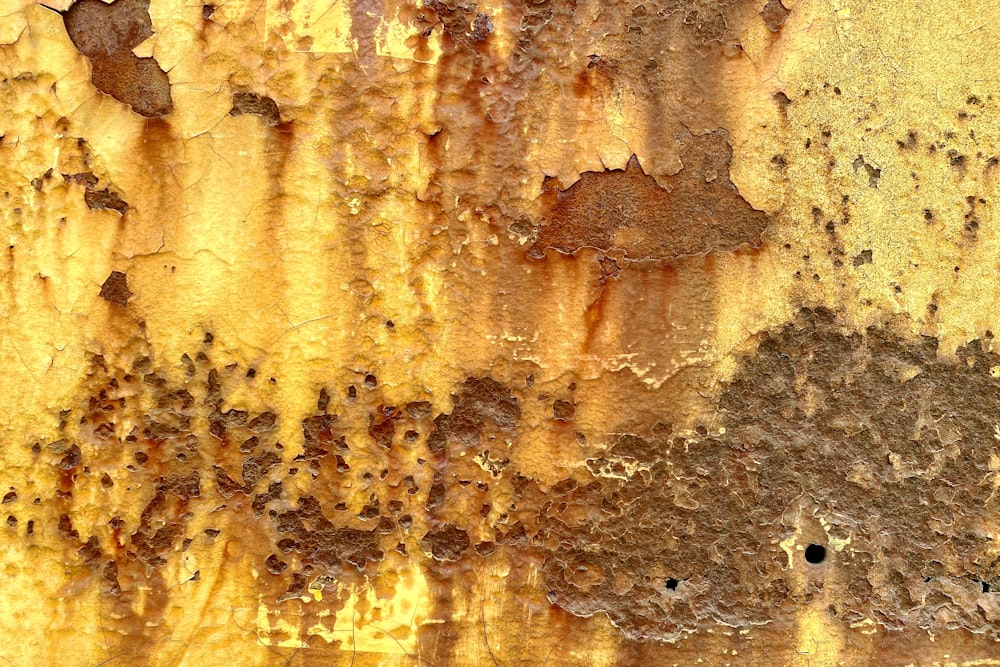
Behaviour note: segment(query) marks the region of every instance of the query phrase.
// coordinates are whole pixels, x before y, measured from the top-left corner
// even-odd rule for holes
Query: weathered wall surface
[[[231,0],[214,5],[166,0],[80,0],[62,5],[6,0],[0,7],[0,200],[5,234],[0,286],[0,487],[3,527],[0,657],[10,665],[271,665],[1000,664],[1000,554],[996,490],[1000,483],[1000,354],[994,353],[1000,238],[993,211],[1000,156],[997,121],[999,10],[985,3],[738,0],[573,1]]]

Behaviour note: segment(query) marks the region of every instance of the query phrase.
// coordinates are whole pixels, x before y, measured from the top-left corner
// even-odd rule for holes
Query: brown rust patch
[[[589,462],[592,472],[613,479],[593,482],[547,502],[532,484],[522,484],[523,501],[541,509],[534,540],[550,551],[543,568],[552,599],[566,610],[585,616],[604,611],[629,636],[671,640],[690,630],[717,623],[741,627],[780,620],[820,593],[822,585],[793,596],[793,572],[807,566],[801,551],[791,571],[780,543],[792,534],[800,518],[827,551],[821,568],[812,575],[840,586],[829,598],[832,611],[846,626],[868,618],[890,630],[940,630],[960,628],[997,637],[1000,554],[991,537],[996,472],[990,462],[997,454],[995,415],[1000,413],[1000,380],[992,374],[1000,359],[976,341],[959,351],[957,359],[938,358],[936,340],[905,343],[883,329],[845,335],[830,312],[806,310],[796,322],[765,336],[722,393],[719,405],[727,431],[713,438],[705,428],[691,437],[670,437],[664,428],[649,437],[622,436],[606,454]]]
[[[129,288],[127,277],[125,273],[118,271],[112,271],[101,287],[100,297],[111,302],[122,306],[126,306],[128,301],[133,295]]]
[[[436,16],[445,34],[454,42],[466,46],[483,42],[494,29],[492,20],[488,15],[476,11],[477,3],[466,3],[460,2],[453,5],[439,0],[427,0],[423,5]],[[427,29],[433,29],[433,25]]]
[[[92,81],[97,89],[128,105],[138,114],[148,117],[163,116],[173,111],[169,78],[153,57],[137,57],[132,50],[153,35],[152,24],[149,14],[149,0],[117,0],[110,5],[98,0],[77,0],[63,15],[64,25],[71,40],[78,50],[91,61],[92,69]]]
[[[379,548],[380,536],[391,529],[391,524],[387,527],[380,524],[367,531],[349,527],[339,526],[326,517],[317,498],[307,496],[300,499],[297,509],[279,514],[277,518],[277,533],[293,535],[293,542],[287,545],[293,550],[300,553],[302,562],[307,565],[319,566],[329,573],[340,573],[348,564],[356,570],[363,571],[368,563],[377,563],[383,559],[385,553]]]
[[[470,447],[478,444],[483,430],[489,422],[502,429],[512,429],[516,427],[521,417],[521,411],[518,401],[509,388],[490,377],[467,378],[461,390],[454,398],[454,408],[451,413],[438,415],[434,421],[434,431],[429,435],[427,445],[429,450],[434,452],[443,450],[449,439],[453,439],[461,445]]]
[[[960,627],[993,634],[1000,556],[989,538],[996,443],[992,418],[1000,412],[1000,380],[990,375],[1000,358],[975,343],[960,351],[958,361],[938,358],[935,341],[905,342],[882,330],[844,335],[832,314],[805,310],[796,323],[762,336],[758,350],[744,358],[719,397],[722,436],[702,427],[687,435],[655,421],[645,434],[620,436],[562,481],[534,481],[513,455],[524,414],[537,414],[535,428],[576,448],[575,418],[586,404],[574,384],[563,398],[487,376],[467,378],[453,397],[452,412],[435,417],[429,401],[388,401],[375,378],[351,402],[319,389],[315,414],[295,417],[302,431],[284,446],[273,439],[285,416],[256,403],[230,405],[231,390],[248,382],[245,370],[211,360],[222,345],[206,335],[194,359],[187,355],[177,382],[146,355],[134,359],[126,372],[95,358],[87,404],[61,415],[66,434],[43,458],[59,477],[60,538],[121,616],[114,627],[133,633],[159,617],[171,594],[165,579],[193,539],[220,550],[236,531],[262,577],[255,583],[266,603],[294,615],[308,589],[340,582],[361,584],[413,557],[428,574],[439,618],[481,558],[508,559],[514,580],[537,566],[552,603],[580,617],[606,612],[627,636],[666,640],[719,623],[740,627],[783,620],[819,594],[815,588],[799,594],[794,577],[805,565],[801,551],[791,571],[781,543],[802,522],[824,522],[830,532],[809,534],[828,554],[809,576],[837,590],[830,600],[845,625],[869,618],[889,629]],[[82,485],[143,488],[137,518],[104,517],[93,525],[74,519],[71,492]],[[349,593],[330,588],[322,609],[337,608]],[[150,587],[157,593],[145,606],[130,607]],[[127,650],[141,655],[142,642],[137,634]],[[542,407],[523,402],[529,393],[544,399]]]
[[[614,249],[622,250],[632,259],[666,259],[707,253],[716,250],[734,250],[743,246],[760,246],[762,234],[769,222],[769,215],[751,207],[730,180],[729,169],[732,153],[726,130],[719,130],[700,136],[685,133],[677,137],[684,166],[676,175],[665,177],[663,187],[643,171],[636,157],[632,157],[625,169],[585,173],[569,189],[561,190],[548,180],[543,197],[546,203],[545,221],[530,252],[539,257],[548,247],[568,254],[586,247],[607,251]]]
[[[777,32],[781,29],[791,12],[790,10],[786,8],[780,0],[768,0],[761,12],[761,16],[766,27],[772,32]]]
[[[448,606],[483,558],[508,559],[512,582],[537,567],[553,605],[582,617],[605,612],[628,637],[664,640],[719,623],[742,627],[784,620],[820,593],[815,587],[799,594],[793,577],[806,566],[801,551],[791,571],[780,543],[794,532],[798,520],[826,523],[830,534],[811,532],[809,540],[826,547],[826,558],[809,576],[833,589],[832,608],[845,625],[869,618],[889,629],[958,627],[993,634],[1000,558],[988,535],[994,508],[994,415],[1000,414],[1000,380],[990,375],[1000,358],[975,343],[960,351],[958,361],[938,358],[934,340],[906,343],[879,329],[845,336],[832,314],[805,310],[796,323],[762,336],[758,349],[745,357],[718,401],[725,434],[713,436],[705,426],[681,435],[668,423],[654,423],[645,436],[616,436],[610,449],[593,455],[571,478],[543,483],[516,469],[497,435],[516,443],[532,382],[504,383],[492,377],[470,377],[456,390],[452,412],[435,417],[428,401],[386,403],[377,381],[349,402],[320,389],[315,413],[299,419],[302,434],[284,447],[273,439],[284,416],[258,405],[229,405],[231,389],[247,382],[245,370],[211,360],[219,346],[209,335],[176,383],[148,355],[134,358],[126,371],[95,357],[86,404],[60,415],[66,437],[39,454],[58,476],[58,538],[114,608],[113,629],[127,635],[122,653],[139,655],[164,632],[159,619],[171,596],[168,575],[188,548],[224,549],[237,533],[262,577],[253,585],[276,613],[299,614],[308,590],[328,586],[321,609],[338,609],[348,594],[331,583],[366,584],[412,557],[424,569],[433,590],[435,617],[448,618]],[[73,516],[72,491],[86,485],[143,488],[135,516],[84,522]],[[575,428],[565,428],[582,404],[581,391],[571,384],[569,399],[545,398],[535,428],[576,447]]]
[[[237,116],[246,114],[260,116],[268,126],[277,126],[282,122],[277,104],[273,99],[253,92],[235,92],[232,96],[232,107],[229,113],[230,116]]]
[[[458,561],[471,545],[468,533],[462,529],[450,524],[445,525],[427,532],[422,539],[422,543],[427,552],[437,561]]]
[[[90,209],[104,209],[113,210],[123,215],[128,211],[129,207],[128,203],[117,193],[108,188],[98,189],[88,187],[85,192],[85,202]]]

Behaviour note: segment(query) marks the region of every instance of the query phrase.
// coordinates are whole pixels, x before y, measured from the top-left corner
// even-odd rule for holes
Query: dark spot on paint
[[[734,250],[743,246],[759,246],[770,217],[764,212],[753,209],[740,194],[728,175],[732,152],[726,131],[720,130],[696,137],[687,132],[677,137],[683,167],[676,175],[663,177],[664,188],[643,171],[636,157],[632,157],[625,169],[583,173],[578,181],[565,190],[560,190],[548,178],[543,193],[546,224],[539,229],[539,236],[529,253],[538,258],[547,247],[569,254],[587,246],[601,250],[622,249],[632,259],[656,258],[661,259],[703,254],[716,250]]]
[[[246,488],[250,489],[254,488],[258,481],[264,477],[271,469],[280,463],[281,459],[275,452],[267,451],[244,461],[242,468],[242,474]]]
[[[761,16],[766,27],[772,32],[778,32],[784,24],[788,17],[791,11],[784,6],[781,0],[768,0],[761,12]]]
[[[914,150],[917,146],[917,132],[911,129],[907,134],[906,140],[897,140],[897,146],[902,149]]]
[[[417,401],[413,402],[410,402],[405,405],[406,412],[412,419],[420,421],[429,417],[433,407],[431,403],[427,401]]]
[[[59,518],[57,528],[59,534],[63,539],[78,540],[79,538],[79,532],[74,527],[70,517],[63,513]]]
[[[560,421],[568,421],[572,419],[575,413],[575,407],[571,402],[564,400],[558,400],[553,403],[553,419]]]
[[[92,69],[92,81],[97,89],[128,105],[138,114],[148,117],[156,117],[169,114],[173,108],[168,77],[153,57],[139,58],[132,50],[153,35],[152,24],[149,14],[149,0],[117,0],[109,5],[99,0],[77,0],[63,15],[64,25],[71,40],[78,50],[91,61]]]
[[[882,174],[881,169],[877,168],[865,161],[863,157],[859,155],[853,162],[852,165],[855,172],[863,168],[868,177],[868,185],[872,188],[877,188]]]
[[[496,550],[496,544],[493,542],[479,542],[473,548],[474,552],[481,557],[487,557],[493,554]]]
[[[975,196],[967,196],[966,201],[969,210],[964,214],[964,219],[963,232],[966,237],[974,241],[977,237],[980,224],[977,208],[977,203],[985,203],[982,199],[977,200]]]
[[[778,105],[783,117],[787,119],[788,112],[788,108],[792,103],[792,101],[785,92],[781,91],[775,93],[772,97]],[[806,146],[808,149],[809,145]]]
[[[329,393],[325,387],[320,390],[319,396],[317,402],[317,409],[319,413],[326,413],[328,409],[330,402],[331,398]]]
[[[817,544],[809,544],[804,551],[805,560],[809,563],[815,565],[821,564],[826,558],[826,549],[824,546]]]
[[[856,267],[859,267],[863,265],[872,263],[872,257],[873,255],[872,250],[868,249],[863,251],[856,256],[853,261],[853,265]]]
[[[276,428],[277,422],[277,416],[273,412],[265,411],[247,423],[247,429],[254,433],[264,433],[272,431]]]
[[[59,468],[65,471],[70,471],[80,465],[82,454],[80,447],[76,443],[67,448],[58,465]]]
[[[63,174],[63,180],[69,183],[75,183],[83,186],[86,188],[91,188],[97,185],[98,179],[92,171],[83,171],[73,174]]]
[[[605,256],[600,259],[599,263],[601,271],[601,279],[604,281],[610,278],[616,278],[621,272],[621,268],[616,260],[611,257]]]
[[[232,96],[232,106],[229,116],[254,115],[261,117],[268,126],[277,126],[282,122],[277,104],[273,99],[253,92],[235,92]]]
[[[282,575],[288,568],[288,564],[280,560],[276,555],[273,554],[268,556],[265,562],[265,566],[269,573],[273,575]]]
[[[212,4],[204,4],[202,8],[202,16],[204,20],[209,20],[213,17],[216,10],[216,6]]]
[[[128,300],[134,295],[129,289],[127,277],[125,273],[118,271],[112,271],[101,287],[99,296],[108,301],[126,307]]]

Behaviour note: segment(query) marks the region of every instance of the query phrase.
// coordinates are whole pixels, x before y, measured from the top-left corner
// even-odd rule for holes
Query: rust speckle
[[[664,259],[703,254],[716,250],[734,250],[743,246],[759,246],[762,234],[769,222],[769,215],[751,207],[730,180],[729,169],[732,153],[726,130],[718,130],[701,136],[685,133],[678,137],[684,167],[676,175],[665,177],[665,187],[660,187],[652,177],[644,173],[636,157],[632,157],[625,169],[583,173],[577,182],[565,190],[558,190],[549,182],[544,196],[548,201],[547,220],[530,252],[539,257],[547,247],[569,254],[587,246],[602,250],[621,249],[632,259]]]

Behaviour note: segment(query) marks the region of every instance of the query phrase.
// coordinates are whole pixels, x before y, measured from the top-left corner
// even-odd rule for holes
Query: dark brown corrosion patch
[[[537,538],[552,546],[544,570],[551,600],[579,616],[605,612],[628,636],[671,639],[690,629],[717,623],[739,626],[767,623],[791,612],[823,588],[810,588],[803,597],[791,596],[788,557],[779,544],[793,534],[797,509],[817,526],[825,522],[828,542],[846,544],[840,552],[824,548],[823,567],[837,568],[844,584],[829,594],[830,611],[846,625],[868,618],[888,629],[965,629],[998,637],[1000,554],[992,538],[997,514],[995,465],[1000,407],[1000,357],[974,342],[958,352],[958,359],[938,358],[936,339],[908,344],[879,329],[844,336],[829,312],[806,310],[796,323],[765,337],[725,389],[719,402],[727,430],[723,436],[686,438],[623,436],[605,456],[588,462],[593,473],[628,479],[581,486],[542,510]]]
[[[295,613],[310,587],[370,581],[369,574],[399,570],[412,558],[446,591],[467,584],[455,572],[472,572],[480,558],[508,558],[512,583],[539,563],[550,601],[577,616],[605,613],[628,637],[667,640],[720,623],[744,628],[791,616],[817,597],[845,627],[868,618],[887,629],[962,629],[998,638],[1000,553],[994,542],[1000,423],[1000,357],[973,342],[952,358],[938,358],[936,341],[905,342],[880,329],[846,335],[830,312],[805,310],[794,323],[764,336],[719,395],[721,435],[676,436],[662,423],[645,436],[621,435],[574,478],[543,485],[512,464],[509,446],[543,430],[577,439],[558,417],[578,404],[488,377],[468,377],[454,395],[451,413],[437,413],[427,401],[389,404],[373,374],[363,390],[320,390],[314,415],[295,415],[302,434],[282,444],[275,437],[286,415],[229,403],[235,389],[254,391],[256,373],[212,361],[213,337],[206,336],[198,353],[181,357],[185,380],[168,381],[149,356],[136,356],[127,370],[96,356],[82,386],[88,398],[60,415],[60,440],[27,446],[54,486],[43,508],[61,515],[58,536],[105,594],[121,602],[116,630],[125,637],[159,638],[132,629],[152,627],[171,592],[161,570],[189,548],[215,549],[238,538],[264,576],[257,582],[264,600]],[[141,516],[127,521],[111,505],[87,501],[95,486],[134,489]],[[525,434],[521,402],[528,396],[547,402],[541,422]],[[782,542],[803,530],[793,569]],[[130,603],[145,590],[156,594],[139,612]],[[84,521],[74,509],[76,490],[89,508]],[[119,284],[105,299],[128,290],[126,275],[116,272]],[[335,610],[347,599],[331,593],[323,602]],[[450,619],[444,592],[435,612]]]
[[[768,0],[761,12],[762,19],[766,27],[772,32],[779,32],[791,12],[783,4],[780,0]]]
[[[117,0],[110,4],[97,0],[78,0],[62,15],[68,35],[76,48],[91,61],[93,83],[97,89],[130,106],[138,114],[148,117],[164,116],[173,110],[169,79],[153,57],[139,58],[132,50],[153,35],[152,24],[149,14],[149,0]]]
[[[230,116],[237,116],[246,114],[260,116],[268,126],[275,126],[281,123],[280,113],[276,102],[271,98],[252,92],[237,92],[232,94],[232,107],[229,113]]]
[[[636,157],[632,157],[625,169],[583,173],[578,181],[565,190],[558,190],[550,179],[546,183],[543,198],[546,203],[545,221],[530,252],[539,257],[547,247],[569,254],[587,246],[602,250],[621,249],[632,259],[663,259],[702,254],[715,250],[733,250],[743,246],[758,246],[770,219],[766,213],[752,208],[730,180],[729,169],[732,152],[725,129],[698,136],[686,133],[678,137],[683,167],[676,175],[665,177],[663,187],[643,171]]]
[[[107,301],[123,306],[127,305],[128,300],[134,295],[129,289],[127,277],[125,273],[118,271],[112,271],[101,287],[100,296]]]

